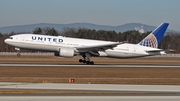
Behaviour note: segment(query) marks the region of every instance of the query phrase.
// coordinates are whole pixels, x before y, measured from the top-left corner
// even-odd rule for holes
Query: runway
[[[180,93],[180,86],[178,85],[132,85],[114,84],[78,84],[60,83],[9,83],[1,82],[0,85],[0,89],[25,89],[42,90],[72,90],[93,91],[124,91],[133,91],[140,92],[138,91],[153,92],[176,92]]]
[[[153,92],[157,92],[157,95],[156,93],[152,95],[144,94],[137,95],[132,95],[132,94],[128,96],[129,95],[122,96],[124,95],[99,95],[101,96],[95,95],[78,95],[74,96],[70,95],[15,95],[0,95],[0,101],[26,101],[24,100],[31,101],[60,101],[58,100],[67,101],[111,101],[109,100],[116,101],[121,101],[119,100],[126,101],[146,101],[144,100],[153,101],[179,101],[180,99],[180,95],[179,97],[180,91],[180,86],[176,85],[127,85],[107,84],[73,84],[53,83],[17,83],[1,82],[0,85],[0,89],[2,90],[7,89],[16,90],[34,89],[43,90],[41,89],[50,90],[72,90],[76,91],[80,90],[89,91],[117,91],[126,92],[135,91],[140,92],[138,91]],[[159,92],[163,92],[163,94],[158,95]],[[171,95],[168,95],[168,93],[171,93]]]
[[[4,82],[0,82],[0,90],[17,90],[15,89],[22,90],[57,90],[78,91],[86,91],[113,92],[155,92],[155,94],[151,95],[152,94],[147,95],[139,94],[140,95],[135,94],[127,95],[99,95],[101,96],[95,95],[79,95],[75,96],[67,95],[0,95],[0,101],[26,101],[24,100],[31,101],[62,101],[92,101],[118,101],[122,100],[123,101],[146,101],[144,100],[151,101],[179,101],[180,99],[180,86],[178,85],[134,85],[114,84],[79,84],[59,83],[28,83]],[[135,67],[146,68],[180,68],[180,65],[165,65],[139,64],[121,64],[100,64],[96,65],[72,64],[27,64],[13,63],[11,64],[1,63],[0,66],[13,67],[35,67],[33,66],[42,67],[89,67],[93,68],[97,67],[114,68],[118,68],[125,67],[129,68],[132,67],[137,68]],[[164,93],[162,94],[157,94],[159,93]]]
[[[144,65],[145,64],[140,65],[142,64],[121,64],[123,65],[119,64],[111,64],[113,65],[109,64],[104,64],[94,65],[90,65],[80,64],[82,65],[74,64],[13,64],[15,63],[11,64],[5,64],[1,63],[0,66],[8,66],[13,67],[11,66],[26,67],[30,67],[34,66],[39,67],[142,67],[142,68],[146,67],[161,68],[180,68],[180,65],[159,65],[153,64],[155,65],[151,64],[146,64]]]

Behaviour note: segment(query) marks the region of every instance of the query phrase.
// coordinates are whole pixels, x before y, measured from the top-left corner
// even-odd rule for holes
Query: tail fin
[[[162,23],[162,24],[158,26],[155,30],[142,40],[139,44],[140,45],[149,47],[158,48],[158,46],[160,43],[162,39],[169,24],[170,23]]]

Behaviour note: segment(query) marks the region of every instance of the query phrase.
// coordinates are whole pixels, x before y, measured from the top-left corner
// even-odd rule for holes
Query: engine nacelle
[[[55,52],[54,55],[57,56],[66,57],[70,58],[74,56],[75,54],[74,49],[73,48],[63,47],[59,49],[59,52]]]

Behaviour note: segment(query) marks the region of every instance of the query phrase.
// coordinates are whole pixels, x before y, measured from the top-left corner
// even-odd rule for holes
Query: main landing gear
[[[82,55],[83,59],[79,59],[80,64],[81,62],[86,64],[89,65],[94,65],[94,63],[95,62],[91,61],[90,60],[91,57],[89,53],[84,53],[86,54]]]

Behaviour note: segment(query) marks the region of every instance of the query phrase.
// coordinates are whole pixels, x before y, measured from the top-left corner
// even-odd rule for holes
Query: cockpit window
[[[13,37],[9,37],[9,39],[13,39]]]

